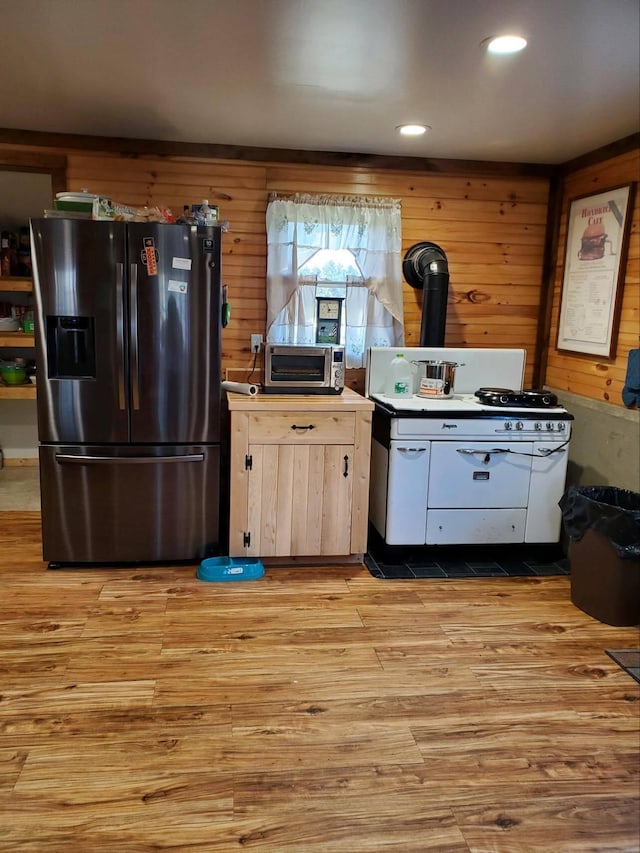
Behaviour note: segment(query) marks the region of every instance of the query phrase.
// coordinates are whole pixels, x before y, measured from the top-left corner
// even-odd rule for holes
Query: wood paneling
[[[640,193],[636,192],[633,212],[627,264],[622,273],[623,294],[616,354],[613,360],[556,350],[557,333],[564,268],[564,250],[566,242],[567,214],[571,199],[637,180],[640,173],[640,147],[614,157],[606,161],[594,163],[565,174],[563,189],[563,206],[559,230],[558,251],[554,270],[553,297],[546,374],[547,385],[616,406],[623,406],[621,393],[625,378],[628,351],[639,346],[640,336]]]
[[[375,851],[535,853],[595,853],[638,850],[638,686],[603,650],[637,646],[637,629],[605,626],[570,604],[569,577],[391,581],[375,580],[362,565],[269,567],[259,581],[220,584],[197,581],[194,566],[47,569],[42,560],[38,513],[0,513],[0,851],[203,851],[221,853],[243,849],[268,853],[371,853]]]
[[[266,306],[265,284],[266,256],[265,212],[269,194],[298,192],[373,195],[397,198],[402,204],[403,252],[418,241],[429,240],[441,245],[447,254],[451,273],[446,345],[477,347],[515,346],[527,349],[526,383],[537,380],[619,406],[627,351],[638,344],[639,301],[638,194],[635,208],[616,359],[612,362],[559,353],[555,350],[567,202],[571,197],[638,178],[637,137],[609,147],[610,159],[582,158],[562,170],[562,214],[557,235],[549,232],[550,181],[557,169],[521,164],[455,162],[311,152],[272,151],[221,146],[187,146],[138,140],[102,140],[8,131],[0,133],[0,156],[26,159],[40,157],[43,163],[67,155],[67,189],[86,187],[129,205],[168,204],[175,212],[205,197],[218,206],[230,229],[223,239],[223,280],[228,286],[232,309],[231,322],[223,334],[223,366],[235,380],[246,378],[254,363],[249,344],[250,332],[265,332]],[[422,294],[403,284],[407,345],[418,344]],[[556,256],[547,261],[552,236],[558,236]],[[349,370],[348,385],[361,378]]]
[[[451,346],[516,346],[528,349],[527,379],[533,372],[540,300],[549,183],[546,176],[499,174],[487,163],[487,176],[434,173],[344,165],[327,165],[273,162],[253,162],[171,156],[138,155],[134,158],[111,153],[69,151],[68,158],[68,187],[73,190],[86,186],[93,192],[109,195],[126,204],[153,206],[163,202],[179,212],[184,204],[206,198],[219,206],[221,219],[228,221],[230,230],[223,239],[223,279],[228,285],[232,311],[231,323],[223,334],[223,362],[226,369],[249,371],[253,362],[249,345],[250,331],[264,332],[266,313],[265,281],[266,269],[265,213],[269,193],[298,192],[379,195],[401,199],[403,223],[403,252],[416,242],[428,240],[441,244],[450,261],[451,278],[446,343]],[[418,343],[421,317],[421,294],[404,284],[407,344]]]

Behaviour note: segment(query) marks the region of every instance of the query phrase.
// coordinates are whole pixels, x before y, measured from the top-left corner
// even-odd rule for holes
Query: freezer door
[[[43,554],[45,561],[56,563],[106,563],[196,560],[218,552],[219,530],[220,446],[162,447],[46,446],[40,448]]]
[[[220,272],[220,228],[132,223],[127,226],[129,259],[127,273],[129,278],[131,417],[132,442],[203,443],[220,441],[220,321],[221,303]]]
[[[38,373],[37,401],[39,438],[43,442],[127,442],[129,438],[127,399],[125,313],[125,229],[123,224],[69,219],[32,219],[31,224]]]

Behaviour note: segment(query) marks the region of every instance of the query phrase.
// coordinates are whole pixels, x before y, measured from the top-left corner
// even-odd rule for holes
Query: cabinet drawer
[[[249,444],[353,444],[355,440],[355,413],[351,412],[333,414],[329,412],[285,412],[281,413],[251,413],[248,418]]]

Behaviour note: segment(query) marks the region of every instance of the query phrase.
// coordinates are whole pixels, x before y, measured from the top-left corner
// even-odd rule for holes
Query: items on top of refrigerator
[[[169,208],[163,205],[151,207],[133,207],[120,204],[108,198],[101,197],[94,203],[92,219],[101,220],[135,222],[175,222],[175,218]]]
[[[209,205],[208,200],[206,199],[200,204],[183,205],[183,211],[176,219],[177,224],[197,225],[218,226],[222,232],[229,232],[229,221],[219,219],[219,209],[217,205]]]
[[[175,218],[169,208],[163,205],[150,207],[146,206],[138,207],[126,205],[116,202],[110,198],[90,193],[84,188],[81,192],[61,192],[56,195],[53,211],[45,211],[45,218],[61,218],[69,216],[73,218],[84,218],[96,220],[135,222],[174,222]]]
[[[208,199],[203,199],[201,206],[194,206],[195,225],[215,225],[218,220],[218,206],[209,207]]]
[[[83,188],[80,192],[63,192],[57,193],[54,202],[54,207],[56,210],[87,214],[87,218],[91,217],[93,210],[93,203],[99,199],[99,196],[89,193],[87,189]]]
[[[218,207],[209,205],[208,199],[204,199],[201,204],[184,205],[182,214],[176,220],[178,224],[201,225],[214,225],[218,224]]]
[[[169,207],[164,205],[134,207],[117,202],[110,198],[91,193],[84,187],[80,192],[66,191],[57,194],[54,200],[54,209],[44,210],[44,218],[67,218],[106,221],[174,223],[180,224],[218,226],[224,231],[228,231],[228,222],[220,222],[218,206],[209,204],[206,198],[200,204],[184,205],[182,214],[176,218]]]

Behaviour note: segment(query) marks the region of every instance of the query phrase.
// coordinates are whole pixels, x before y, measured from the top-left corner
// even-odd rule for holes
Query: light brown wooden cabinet
[[[255,398],[228,392],[231,423],[229,552],[231,556],[288,557],[362,554],[366,551],[367,535],[372,403],[349,389],[339,396],[260,395]]]

